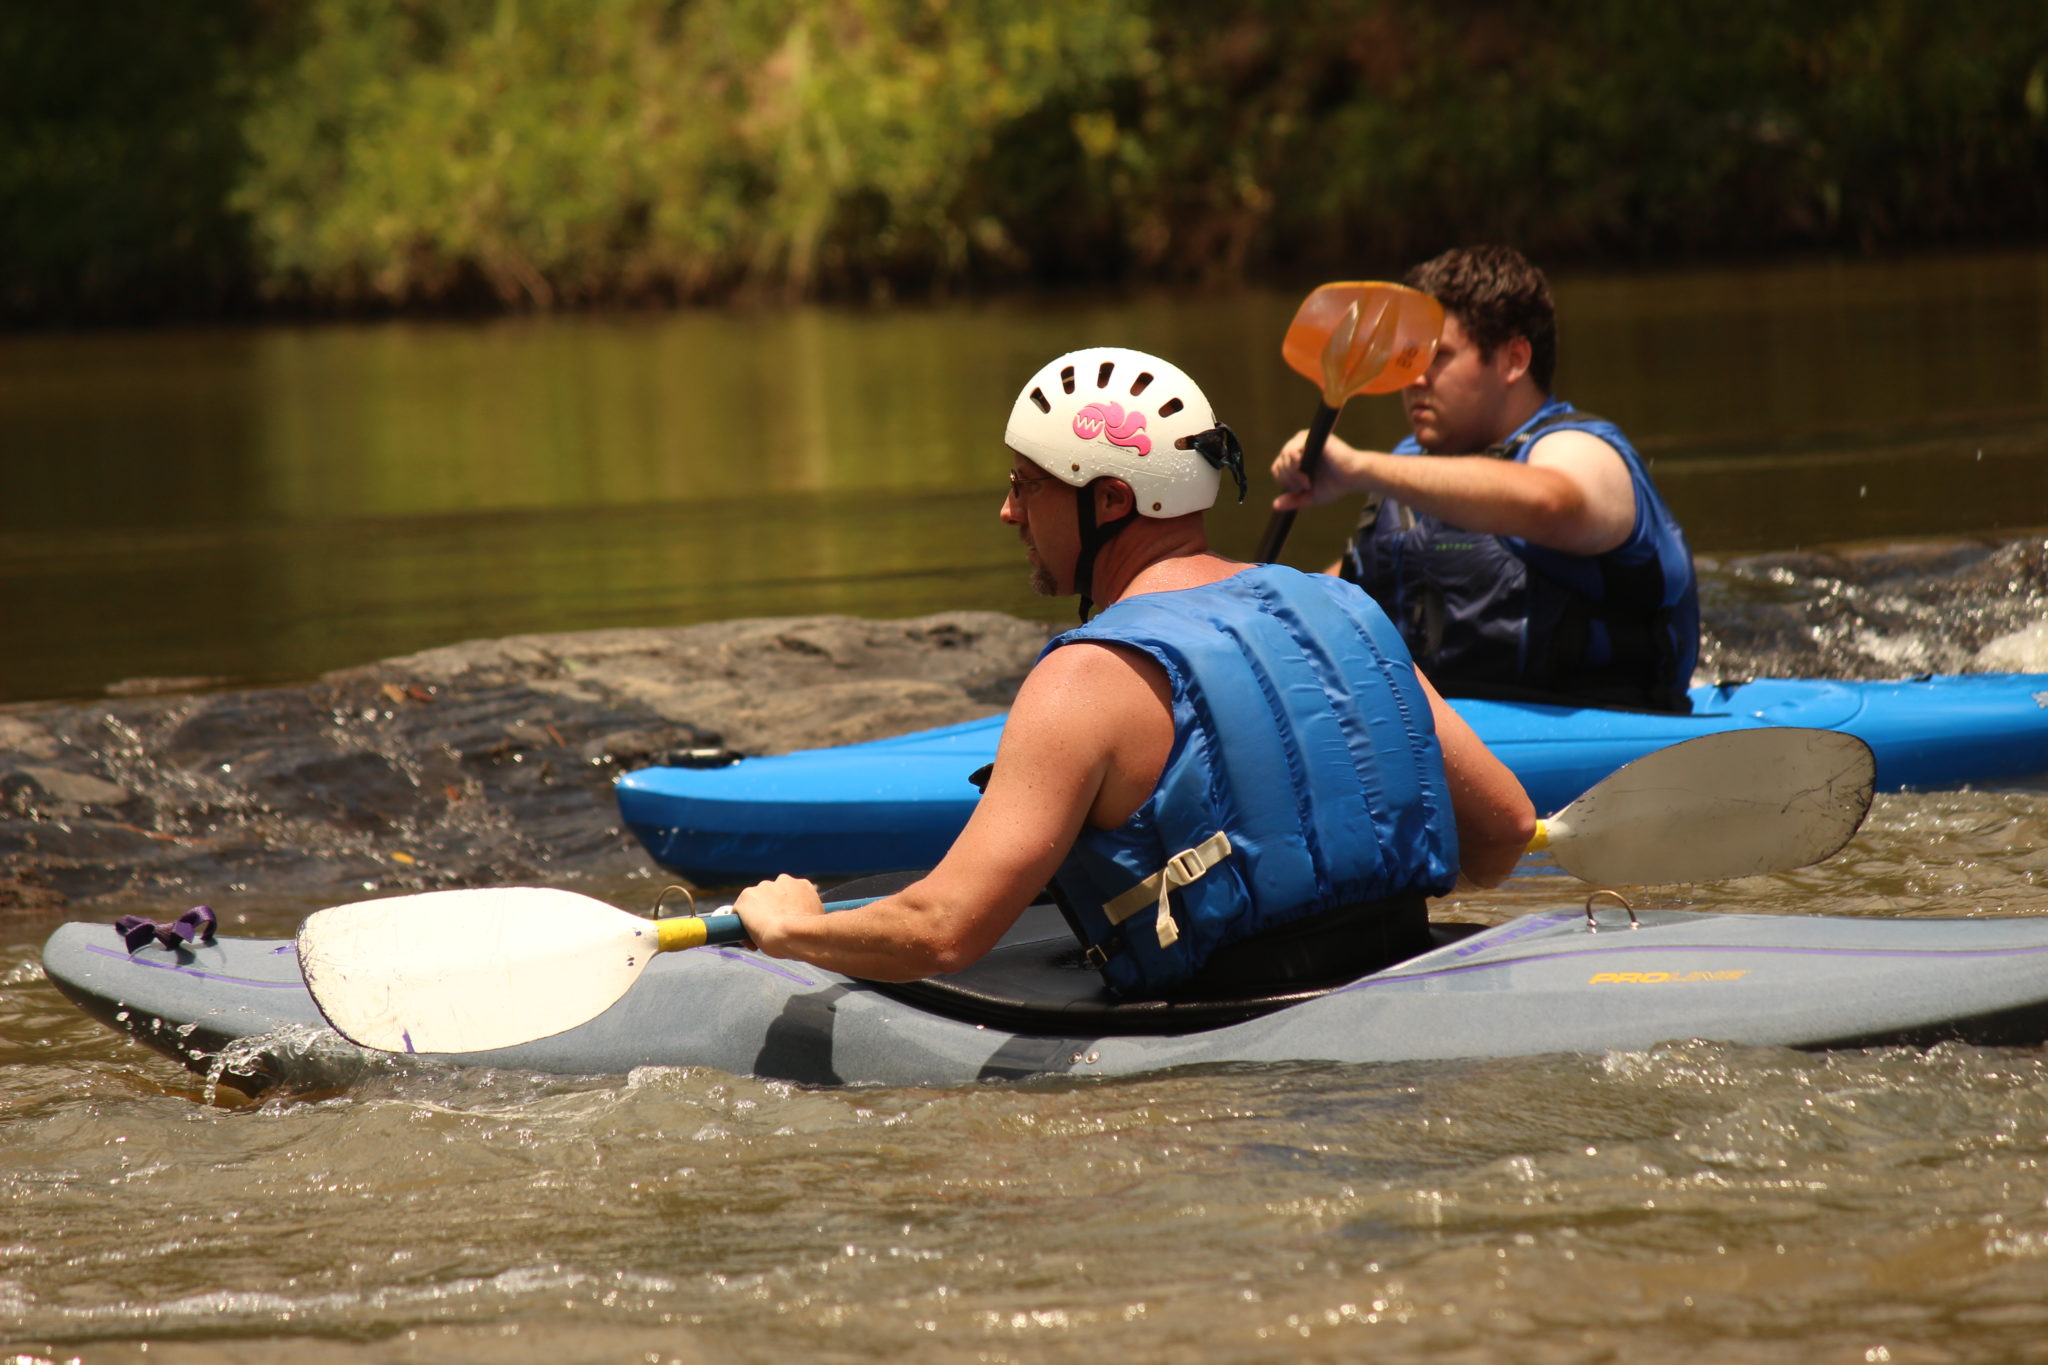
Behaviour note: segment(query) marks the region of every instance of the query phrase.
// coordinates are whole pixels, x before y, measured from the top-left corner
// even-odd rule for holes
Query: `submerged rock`
[[[1044,627],[994,613],[957,612],[892,623],[818,616],[474,641],[329,674],[305,686],[155,696],[140,687],[98,704],[16,707],[0,712],[0,907],[192,899],[243,891],[338,900],[397,890],[657,874],[618,819],[609,785],[618,774],[687,749],[724,748],[749,755],[848,742],[974,718],[1004,707],[1048,634]]]

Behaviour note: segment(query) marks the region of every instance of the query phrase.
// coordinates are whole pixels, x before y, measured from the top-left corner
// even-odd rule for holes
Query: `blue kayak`
[[[785,872],[819,879],[934,866],[965,823],[979,795],[968,777],[994,757],[1005,717],[995,717],[854,745],[761,757],[709,756],[705,766],[660,766],[627,773],[615,784],[622,817],[660,865],[703,886],[738,884]],[[1459,698],[1451,703],[1521,780],[1540,812],[1555,812],[1621,766],[1647,753],[1697,736],[1740,728],[1795,726],[1841,730],[1872,747],[1879,790],[1936,789],[2009,780],[2048,772],[2048,674],[1929,675],[1895,682],[1767,679],[1694,688],[1690,715]]]

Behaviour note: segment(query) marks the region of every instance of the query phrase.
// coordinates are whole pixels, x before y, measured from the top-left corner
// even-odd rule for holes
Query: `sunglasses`
[[[1034,485],[1053,479],[1054,475],[1044,474],[1033,476],[1021,475],[1013,469],[1008,475],[1009,488],[1012,495],[1021,500],[1029,497]]]

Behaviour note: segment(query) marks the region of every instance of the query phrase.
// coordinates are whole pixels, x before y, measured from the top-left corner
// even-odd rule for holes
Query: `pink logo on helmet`
[[[1117,446],[1133,449],[1141,456],[1148,455],[1151,447],[1150,437],[1144,433],[1146,419],[1143,411],[1133,410],[1127,413],[1117,402],[1088,403],[1076,415],[1073,421],[1074,434],[1084,440],[1105,439]]]

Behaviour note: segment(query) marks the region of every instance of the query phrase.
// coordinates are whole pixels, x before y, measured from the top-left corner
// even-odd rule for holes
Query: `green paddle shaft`
[[[659,952],[678,951],[704,946],[715,946],[745,941],[747,934],[739,915],[727,913],[701,917],[685,916],[657,920]]]

